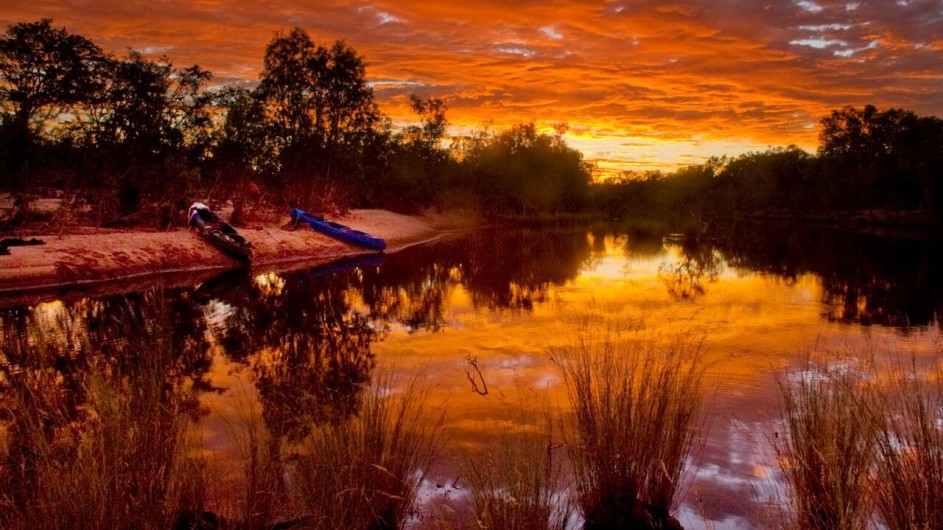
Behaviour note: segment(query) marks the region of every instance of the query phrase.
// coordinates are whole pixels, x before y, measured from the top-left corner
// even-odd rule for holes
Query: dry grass
[[[75,364],[66,372],[61,370],[64,358],[43,348],[42,328],[34,326],[29,343],[40,346],[29,354],[29,365],[13,365],[5,359],[2,365],[3,415],[10,420],[3,431],[3,466],[0,470],[0,527],[11,529],[167,528],[173,525],[186,484],[199,480],[198,469],[189,465],[185,455],[191,417],[181,409],[191,396],[188,386],[171,382],[170,322],[165,322],[158,328],[169,332],[150,337],[130,334],[115,345],[135,362],[122,362],[99,356]],[[12,346],[4,340],[4,349]]]
[[[484,455],[466,456],[463,475],[467,477],[471,494],[472,509],[479,528],[483,530],[566,530],[572,513],[562,469],[554,444],[552,415],[547,411],[538,422],[537,432],[522,432],[506,429],[488,429],[496,434],[497,440]],[[511,422],[516,425],[532,425],[536,419],[523,412]]]
[[[265,527],[292,512],[288,487],[285,481],[285,467],[282,461],[282,442],[267,429],[262,420],[258,405],[247,398],[244,407],[248,412],[240,415],[231,430],[231,435],[242,457],[243,469],[243,489],[235,519],[241,521],[243,527],[251,529]]]
[[[785,423],[785,431],[774,438],[773,442],[790,494],[787,520],[797,528],[812,530],[859,530],[869,527],[871,518],[869,499],[870,474],[876,463],[876,435],[880,427],[875,412],[877,405],[870,366],[864,374],[843,364],[815,364],[809,360],[804,370],[779,380],[781,408]]]
[[[291,466],[291,476],[301,502],[307,511],[306,521],[313,528],[390,529],[402,528],[416,503],[418,489],[442,443],[443,414],[427,405],[428,389],[415,378],[409,381],[401,392],[391,393],[395,382],[392,374],[378,377],[364,397],[359,416],[333,424],[313,426],[310,435],[303,440]]]
[[[889,530],[927,530],[943,528],[943,432],[940,427],[943,404],[943,373],[939,370],[928,375],[921,373],[912,362],[909,367],[899,364],[891,373],[890,386],[880,403],[893,404],[893,409],[883,413],[888,419],[882,426],[878,447],[880,459],[877,467],[874,494],[874,504]]]
[[[686,343],[683,339],[663,340],[658,337],[644,337],[638,332],[624,338],[608,329],[601,333],[587,326],[579,332],[576,344],[554,351],[553,357],[561,369],[575,415],[568,437],[579,507],[585,520],[585,528],[632,528],[646,523],[660,529],[679,525],[671,515],[688,458],[700,433],[703,371],[698,362],[700,343]]]

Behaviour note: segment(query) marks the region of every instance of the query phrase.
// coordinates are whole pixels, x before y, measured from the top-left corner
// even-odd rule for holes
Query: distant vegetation
[[[907,221],[924,224],[939,221],[943,211],[943,118],[921,117],[910,111],[895,109],[881,111],[869,105],[862,108],[846,107],[835,111],[821,120],[820,146],[815,156],[793,146],[745,154],[731,158],[713,158],[704,164],[686,167],[667,175],[660,173],[633,174],[596,187],[596,205],[614,216],[630,214],[661,218],[668,212],[675,216],[676,226],[690,224],[692,219],[703,223],[741,218],[748,215],[820,217],[846,216],[853,212],[869,211],[886,221],[895,213],[908,212]]]
[[[196,65],[179,69],[166,56],[155,60],[132,51],[125,57],[112,56],[84,36],[72,34],[46,19],[10,25],[0,39],[0,187],[25,201],[57,190],[64,193],[71,211],[97,224],[144,217],[164,226],[173,222],[180,202],[195,198],[234,201],[238,214],[249,200],[282,208],[292,201],[319,212],[354,207],[381,207],[407,212],[433,207],[464,208],[487,215],[542,217],[591,212],[615,218],[657,218],[675,231],[746,216],[829,216],[848,211],[917,212],[920,222],[937,222],[943,211],[943,120],[903,110],[845,107],[822,119],[819,151],[813,155],[793,146],[709,161],[670,173],[628,173],[605,183],[593,183],[593,166],[564,141],[565,125],[558,125],[553,133],[540,132],[532,121],[500,131],[481,130],[464,137],[449,136],[445,99],[409,97],[416,121],[398,128],[380,111],[366,75],[364,58],[341,40],[327,46],[317,44],[300,28],[276,34],[265,50],[259,82],[254,88],[212,85],[212,74]]]

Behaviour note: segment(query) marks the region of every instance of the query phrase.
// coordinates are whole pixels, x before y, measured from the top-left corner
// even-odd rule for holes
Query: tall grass
[[[442,426],[444,415],[427,405],[428,389],[416,377],[407,382],[402,391],[394,392],[394,376],[387,374],[377,378],[364,396],[359,415],[336,423],[313,426],[310,435],[304,439],[290,467],[292,480],[301,501],[309,515],[306,520],[311,527],[330,529],[340,528],[385,530],[402,528],[417,501],[418,489],[443,441]]]
[[[166,528],[172,526],[188,481],[198,480],[196,468],[188,465],[185,451],[191,417],[181,410],[191,395],[189,386],[172,382],[168,373],[171,361],[169,321],[160,327],[167,334],[123,337],[115,346],[136,360],[120,363],[113,358],[76,356],[69,362],[58,353],[44,348],[43,330],[36,326],[30,330],[37,350],[17,353],[17,359],[28,359],[28,363],[14,365],[9,362],[11,351],[5,350],[2,365],[2,406],[9,421],[3,432],[3,466],[0,476],[0,526],[7,529]],[[60,365],[72,363],[69,371],[63,371]],[[14,347],[6,339],[3,348]]]
[[[698,362],[701,343],[688,343],[680,337],[669,340],[635,333],[628,337],[622,337],[610,330],[600,332],[588,326],[580,331],[575,344],[554,350],[553,359],[560,366],[575,416],[567,435],[579,506],[587,529],[644,527],[665,528],[680,526],[670,514],[676,505],[679,486],[701,426],[703,368]]]
[[[864,374],[843,364],[817,364],[808,359],[804,370],[778,380],[785,431],[772,439],[780,463],[789,492],[788,517],[797,528],[812,530],[860,530],[868,527],[871,519],[871,507],[869,501],[870,474],[876,463],[876,442],[880,424],[874,412],[880,405],[876,399],[871,368]]]
[[[894,410],[887,410],[887,421],[882,424],[878,447],[880,459],[876,472],[874,503],[886,526],[891,530],[926,530],[943,528],[943,432],[940,427],[943,410],[943,373],[939,370],[928,375],[919,373],[914,363],[908,368],[899,364],[891,373],[890,387],[880,402],[894,404]]]
[[[247,410],[239,415],[237,423],[231,430],[231,435],[242,457],[243,471],[242,495],[239,500],[241,509],[237,510],[236,517],[248,529],[263,528],[282,517],[292,512],[291,497],[285,478],[285,467],[282,460],[283,442],[264,425],[258,403],[248,402],[244,404]]]
[[[495,440],[483,455],[466,455],[462,474],[467,477],[471,494],[472,509],[479,528],[483,530],[566,530],[572,512],[560,459],[555,454],[552,416],[548,410],[538,422],[537,432],[516,432],[512,430],[492,429]],[[534,423],[532,416],[522,411],[514,423],[518,425],[528,425]]]

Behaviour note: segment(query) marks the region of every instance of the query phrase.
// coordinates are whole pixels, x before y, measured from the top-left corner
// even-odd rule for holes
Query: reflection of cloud
[[[371,3],[328,0],[314,4],[269,2],[258,8],[236,1],[139,3],[104,0],[95,3],[39,0],[0,6],[0,22],[8,23],[48,17],[120,55],[127,49],[171,50],[175,65],[200,64],[224,80],[256,80],[266,45],[276,31],[300,25],[320,44],[342,39],[366,57],[371,80],[408,80],[416,85],[375,85],[380,103],[397,123],[413,119],[406,97],[409,93],[447,98],[450,122],[457,127],[474,127],[490,119],[496,128],[532,119],[542,123],[566,122],[591,134],[582,135],[581,150],[609,169],[671,167],[681,154],[702,158],[791,143],[811,150],[817,142],[814,124],[829,111],[847,104],[905,108],[938,116],[943,108],[943,94],[937,89],[943,76],[943,15],[936,0],[902,2],[801,0],[775,3],[692,1],[668,4],[650,0],[595,5],[573,2],[541,3],[539,10],[521,8],[520,4],[486,0],[470,5],[414,0],[377,0]],[[646,146],[620,148],[613,138],[629,138]],[[650,166],[641,162],[647,148],[657,153]],[[690,139],[696,134],[705,140],[696,146]]]

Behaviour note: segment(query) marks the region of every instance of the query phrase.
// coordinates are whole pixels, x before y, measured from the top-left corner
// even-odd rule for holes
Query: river
[[[761,508],[783,490],[770,440],[780,430],[776,381],[790,371],[801,371],[808,355],[826,355],[838,362],[864,362],[872,356],[913,355],[921,365],[934,363],[941,350],[938,322],[943,310],[943,247],[939,240],[865,235],[823,228],[747,227],[702,241],[601,227],[590,228],[490,229],[434,243],[292,274],[236,272],[187,288],[2,309],[5,366],[28,371],[39,335],[61,356],[54,368],[66,374],[81,355],[109,355],[109,343],[124,340],[120,334],[158,317],[173,322],[174,370],[198,389],[199,451],[211,456],[222,484],[228,480],[238,489],[240,458],[239,430],[255,419],[277,436],[294,437],[309,421],[328,422],[357,413],[359,391],[381,369],[422,377],[430,386],[429,402],[445,413],[446,444],[424,485],[423,512],[434,518],[440,504],[460,507],[468,489],[462,486],[461,455],[490,450],[495,435],[516,427],[513,412],[552,409],[566,415],[569,407],[552,351],[577,339],[580,322],[604,322],[612,329],[664,338],[682,335],[699,346],[705,375],[703,434],[693,453],[678,517],[686,528],[751,528],[761,525]]]

